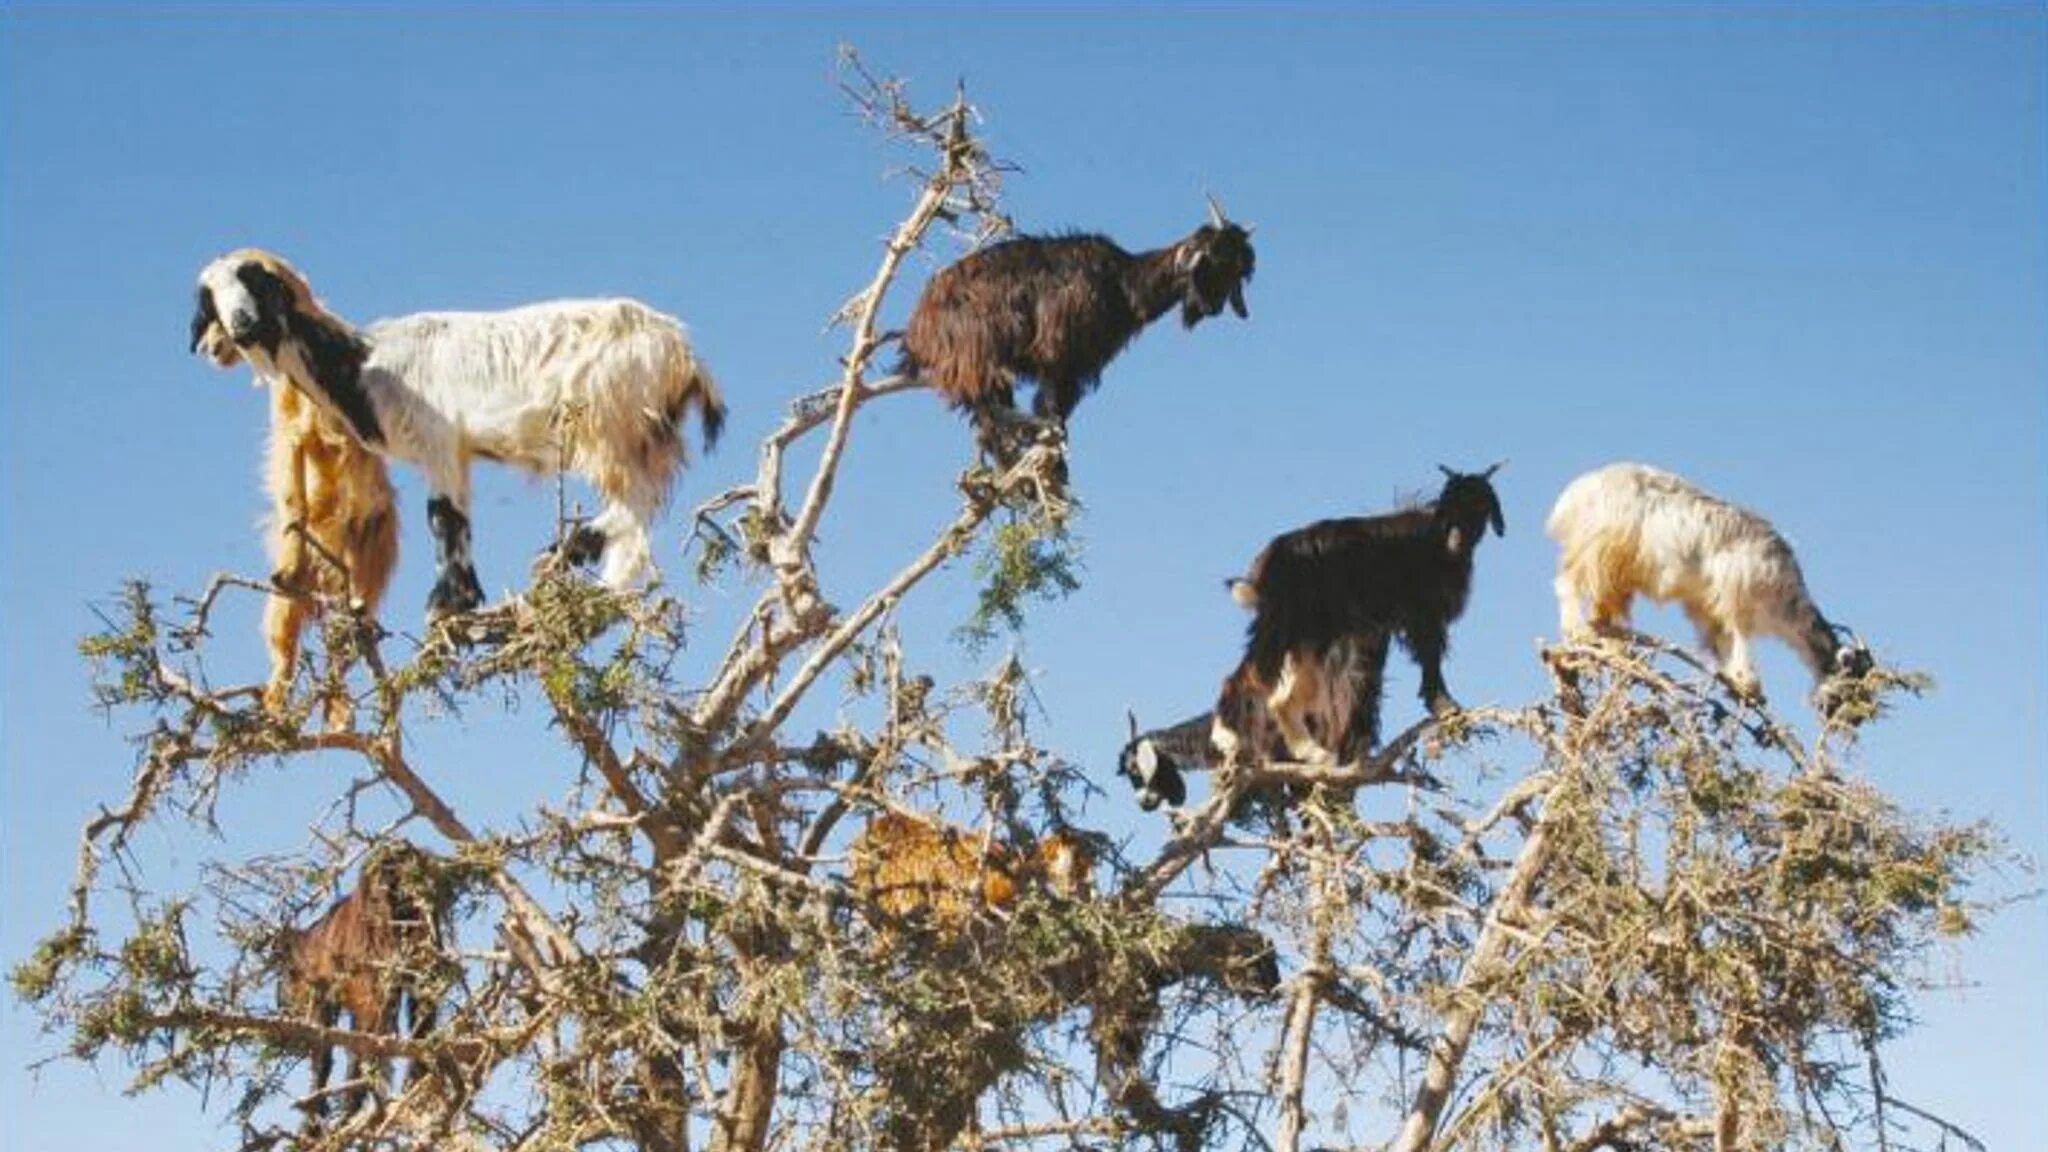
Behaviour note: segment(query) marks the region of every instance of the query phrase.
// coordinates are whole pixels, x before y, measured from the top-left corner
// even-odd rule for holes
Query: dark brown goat
[[[1487,528],[1504,534],[1502,508],[1489,481],[1499,464],[1479,474],[1461,474],[1444,467],[1447,481],[1438,499],[1427,506],[1384,515],[1320,521],[1277,537],[1259,554],[1246,578],[1232,583],[1233,597],[1256,612],[1240,671],[1262,690],[1273,720],[1295,757],[1306,760],[1355,759],[1377,742],[1377,711],[1388,638],[1397,633],[1422,670],[1421,695],[1431,713],[1441,715],[1458,708],[1441,674],[1450,624],[1463,613],[1470,588],[1475,551]],[[1316,713],[1339,714],[1349,711],[1352,718],[1325,736],[1310,732],[1304,718]],[[1341,747],[1323,742],[1336,735]]]
[[[1184,326],[1189,328],[1229,307],[1241,318],[1248,316],[1242,289],[1253,276],[1255,259],[1248,229],[1228,221],[1212,198],[1209,223],[1169,247],[1133,255],[1101,235],[1018,237],[972,253],[938,273],[927,286],[904,331],[901,370],[929,380],[954,407],[971,413],[983,450],[1004,461],[1002,431],[1015,409],[1014,387],[1019,380],[1035,381],[1034,414],[1063,426],[1082,397],[1095,388],[1106,365],[1145,327],[1179,303]]]
[[[288,930],[282,942],[281,1008],[295,1018],[325,1028],[336,1028],[344,1011],[356,1031],[390,1036],[399,1032],[401,1009],[409,1009],[409,1035],[418,1040],[434,1027],[437,1006],[425,983],[431,970],[445,961],[451,893],[437,875],[435,856],[402,840],[377,846],[366,858],[358,886],[307,928]],[[353,1114],[364,1102],[370,1081],[385,1081],[385,1062],[351,1053],[344,1114]],[[311,1050],[311,1123],[317,1124],[326,1114],[325,1089],[333,1068],[333,1046],[317,1041]]]
[[[1223,682],[1215,708],[1172,727],[1139,733],[1135,717],[1131,717],[1131,738],[1119,754],[1119,771],[1134,787],[1140,807],[1150,812],[1162,802],[1176,808],[1186,801],[1185,772],[1219,769],[1234,755],[1242,764],[1291,759],[1291,753],[1267,705],[1271,687],[1261,682],[1251,661],[1241,662]],[[1388,639],[1384,632],[1365,632],[1328,646],[1313,673],[1316,688],[1302,723],[1311,738],[1349,760],[1366,754],[1376,736],[1380,701],[1379,669],[1383,667]]]

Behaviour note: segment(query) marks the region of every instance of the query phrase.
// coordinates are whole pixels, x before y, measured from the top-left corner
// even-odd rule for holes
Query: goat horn
[[[1204,192],[1207,201],[1210,214],[1210,223],[1217,228],[1228,226],[1228,221],[1220,203],[1213,194]]]
[[[1132,740],[1136,740],[1139,734],[1139,724],[1134,710],[1127,709],[1127,720],[1131,738]]]
[[[1438,467],[1443,474],[1448,478],[1453,479],[1459,478],[1460,474],[1446,465],[1439,464]]]
[[[1508,462],[1505,457],[1490,466],[1481,474],[1483,478],[1490,478]]]

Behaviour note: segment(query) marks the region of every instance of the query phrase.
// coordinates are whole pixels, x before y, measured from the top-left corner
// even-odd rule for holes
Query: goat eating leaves
[[[1141,330],[1178,304],[1187,329],[1229,307],[1241,318],[1249,317],[1242,293],[1256,266],[1249,228],[1228,221],[1212,197],[1209,222],[1169,247],[1133,255],[1102,235],[1020,236],[974,252],[939,272],[926,287],[904,332],[901,370],[928,379],[954,407],[971,413],[982,449],[999,461],[1010,457],[1003,447],[1004,424],[1014,419],[1014,387],[1019,380],[1035,381],[1034,414],[1063,426],[1083,396],[1097,386],[1104,368]]]
[[[1721,500],[1673,474],[1641,464],[1616,463],[1579,476],[1560,494],[1545,527],[1561,549],[1556,586],[1563,634],[1569,639],[1626,625],[1634,596],[1680,603],[1729,683],[1746,696],[1761,696],[1761,686],[1748,653],[1751,637],[1774,634],[1789,643],[1821,687],[1836,675],[1860,676],[1874,666],[1870,652],[1819,612],[1789,544],[1763,516]]]

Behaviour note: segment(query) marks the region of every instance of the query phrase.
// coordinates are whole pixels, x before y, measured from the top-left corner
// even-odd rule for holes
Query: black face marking
[[[1153,811],[1163,800],[1171,807],[1180,807],[1186,800],[1186,788],[1177,765],[1149,738],[1140,738],[1124,748],[1119,758],[1119,769],[1136,790],[1138,803],[1144,811]]]
[[[236,271],[237,279],[246,287],[258,306],[253,325],[243,331],[230,330],[229,335],[239,344],[255,344],[274,357],[286,332],[286,326],[293,308],[290,289],[281,279],[258,263],[243,263]]]
[[[217,321],[217,315],[210,291],[203,285],[196,288],[195,309],[190,325],[190,340],[188,351],[195,354],[199,349],[201,340],[208,327]]]

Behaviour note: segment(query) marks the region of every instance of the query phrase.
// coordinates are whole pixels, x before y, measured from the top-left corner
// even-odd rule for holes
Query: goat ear
[[[1496,536],[1504,537],[1505,533],[1504,526],[1504,515],[1498,499],[1496,498],[1491,501],[1490,516],[1490,521]]]
[[[1159,757],[1157,749],[1152,741],[1144,740],[1139,743],[1134,755],[1134,760],[1143,777],[1149,781],[1158,769]]]
[[[190,341],[188,352],[195,353],[199,350],[200,343],[207,329],[213,322],[215,315],[209,291],[203,286],[197,289],[194,312],[190,325]]]

